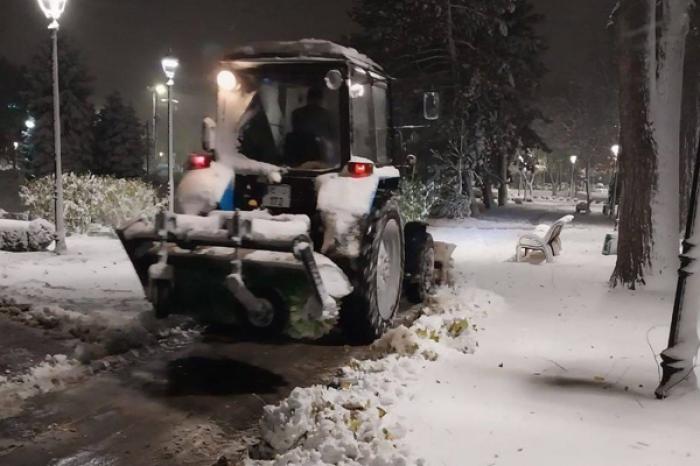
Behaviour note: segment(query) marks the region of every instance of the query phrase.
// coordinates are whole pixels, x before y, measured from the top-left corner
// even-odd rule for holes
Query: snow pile
[[[30,369],[27,373],[9,378],[0,375],[0,420],[18,413],[22,401],[37,395],[61,389],[69,384],[81,380],[86,374],[86,370],[78,361],[59,354],[60,355],[47,355],[44,361]]]
[[[215,209],[219,204],[226,190],[232,183],[234,172],[230,167],[220,163],[212,162],[209,168],[188,171],[184,176],[177,189],[176,194],[179,207],[186,214],[194,215],[205,214]]]
[[[333,253],[348,257],[357,257],[360,253],[360,247],[362,219],[370,213],[380,181],[386,178],[396,178],[400,176],[398,170],[393,167],[376,168],[371,176],[360,178],[348,176],[347,172],[339,174],[333,173],[319,176],[316,180],[317,198],[317,208],[321,214],[324,224],[324,237],[321,252],[326,253]],[[372,164],[370,160],[358,157],[352,157],[351,162]]]
[[[55,235],[55,229],[53,224],[43,219],[37,219],[30,222],[26,221],[7,219],[0,219],[0,250],[16,252],[23,251],[39,251],[44,250],[54,241]]]
[[[441,290],[429,307],[430,314],[421,318],[410,328],[400,327],[389,332],[373,346],[380,359],[354,362],[341,370],[335,384],[331,387],[317,386],[295,389],[288,398],[278,405],[266,407],[261,423],[262,441],[256,452],[257,460],[250,459],[245,463],[249,466],[318,465],[341,465],[345,466],[366,465],[390,466],[421,465],[426,462],[415,457],[405,439],[406,429],[403,419],[394,409],[395,405],[411,395],[411,390],[425,366],[445,355],[473,351],[474,344],[468,319],[470,312],[459,300],[464,296],[461,292]]]

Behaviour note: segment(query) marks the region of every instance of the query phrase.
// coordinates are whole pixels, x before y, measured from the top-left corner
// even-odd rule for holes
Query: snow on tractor
[[[401,167],[415,159],[398,153],[390,110],[391,82],[380,66],[357,51],[324,41],[306,41],[263,43],[239,48],[222,61],[218,78],[218,119],[205,118],[203,128],[204,153],[190,156],[189,168],[178,187],[176,213],[163,212],[154,219],[139,218],[117,231],[159,317],[181,312],[195,313],[200,319],[242,323],[252,332],[272,333],[286,331],[301,338],[338,321],[351,338],[370,342],[385,332],[398,312],[402,292],[416,304],[426,299],[434,285],[434,267],[449,267],[449,263],[436,263],[433,240],[422,222],[403,223],[397,200]]]

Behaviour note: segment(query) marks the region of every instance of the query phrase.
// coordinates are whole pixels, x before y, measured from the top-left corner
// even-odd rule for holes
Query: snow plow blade
[[[341,299],[352,292],[350,281],[340,268],[326,257],[313,251],[313,244],[309,238],[310,220],[306,215],[271,215],[265,212],[214,212],[207,217],[162,213],[152,222],[146,219],[137,219],[116,231],[134,267],[147,295],[159,314],[167,315],[167,311],[159,312],[159,300],[165,293],[169,296],[188,294],[207,288],[195,301],[199,304],[223,291],[250,314],[260,315],[268,304],[257,298],[255,291],[264,288],[277,288],[282,296],[290,291],[281,291],[292,279],[276,277],[292,274],[303,277],[321,311],[326,311],[336,306],[336,299]],[[181,301],[179,296],[174,304]]]

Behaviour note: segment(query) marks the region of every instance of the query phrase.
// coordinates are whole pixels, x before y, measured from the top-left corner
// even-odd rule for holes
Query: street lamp
[[[26,129],[31,131],[32,130],[36,127],[36,123],[34,119],[32,118],[30,118],[26,120],[24,124],[25,124]]]
[[[61,157],[61,134],[59,80],[58,57],[58,38],[59,20],[66,7],[67,0],[38,0],[39,5],[46,18],[51,21],[48,27],[52,33],[53,90],[55,163],[54,206],[56,233],[56,240],[55,253],[60,254],[66,252],[65,231],[63,201],[63,187]]]
[[[152,154],[154,159],[157,158],[158,136],[158,105],[159,97],[165,95],[167,92],[167,87],[160,83],[150,88],[152,95]],[[146,159],[146,175],[150,175],[150,166],[149,162],[150,156],[147,152]]]
[[[575,171],[575,167],[578,157],[575,155],[571,155],[569,159],[572,167],[571,172],[571,198],[574,199],[575,195],[575,189],[574,185],[575,179],[574,180]]]
[[[166,56],[161,62],[164,73],[168,79],[167,83],[167,99],[168,121],[168,203],[169,211],[174,213],[174,182],[173,167],[174,163],[173,156],[173,108],[172,89],[174,85],[174,80],[176,72],[179,67],[179,60],[172,56]]]

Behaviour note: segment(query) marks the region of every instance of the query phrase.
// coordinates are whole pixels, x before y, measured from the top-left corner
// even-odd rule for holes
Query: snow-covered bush
[[[131,180],[91,175],[77,175],[69,172],[63,176],[65,216],[67,229],[72,232],[82,233],[87,231],[91,224],[95,224],[114,227],[142,214],[154,215],[163,203],[152,186],[140,180]],[[20,188],[20,195],[24,203],[34,216],[53,218],[53,177],[47,176],[29,182]]]
[[[400,193],[399,204],[402,215],[405,221],[423,221],[427,220],[433,208],[438,201],[438,194],[434,181],[425,182],[415,177],[402,179],[400,183]]]

